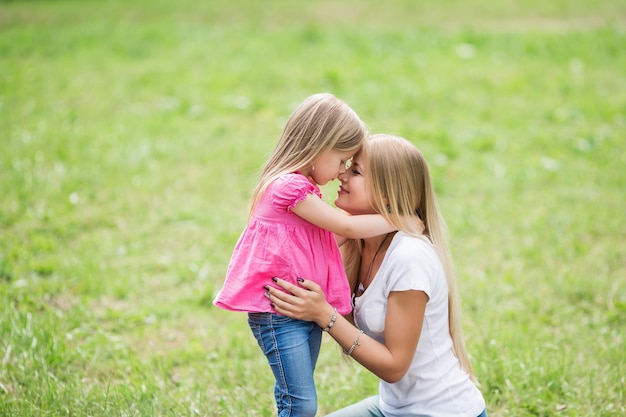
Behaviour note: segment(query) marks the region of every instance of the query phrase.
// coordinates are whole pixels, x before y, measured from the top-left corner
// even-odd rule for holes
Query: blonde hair
[[[367,136],[367,129],[356,113],[343,101],[329,93],[320,93],[309,96],[296,108],[287,121],[280,138],[276,146],[262,170],[259,181],[253,192],[250,213],[250,217],[260,198],[268,185],[282,175],[300,170],[313,164],[321,153],[331,150],[336,150],[342,152],[356,152],[364,142]]]
[[[427,164],[421,152],[409,141],[400,137],[384,134],[371,135],[362,150],[366,158],[369,175],[367,184],[372,205],[375,210],[401,231],[416,236],[420,236],[418,217],[422,220],[425,227],[423,234],[430,239],[443,265],[448,285],[448,311],[449,329],[453,344],[453,349],[463,369],[475,380],[470,361],[465,348],[460,321],[460,302],[457,290],[456,276],[448,246],[448,236],[446,223],[437,207],[436,199]],[[353,288],[356,282],[360,260],[362,244],[361,240],[350,240],[341,247],[346,271]]]

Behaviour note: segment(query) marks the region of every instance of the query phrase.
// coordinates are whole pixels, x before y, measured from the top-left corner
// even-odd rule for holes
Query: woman
[[[300,287],[277,278],[273,280],[281,288],[267,287],[266,295],[277,313],[296,319],[314,321],[334,338],[346,354],[351,356],[381,379],[378,394],[329,415],[335,417],[366,416],[408,416],[469,417],[486,416],[485,402],[477,387],[462,337],[459,319],[459,305],[453,268],[446,240],[445,223],[438,210],[426,162],[420,152],[407,140],[389,135],[374,135],[355,157],[349,170],[340,176],[341,186],[335,205],[352,214],[381,214],[400,231],[361,240],[350,240],[342,247],[347,275],[354,290],[354,323],[339,315],[327,301],[319,286],[310,280],[299,279]]]

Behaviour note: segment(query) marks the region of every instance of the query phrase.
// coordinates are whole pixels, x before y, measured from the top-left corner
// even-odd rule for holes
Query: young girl
[[[236,245],[228,267],[224,284],[214,301],[215,306],[229,310],[248,312],[248,322],[275,376],[274,393],[279,416],[313,417],[317,410],[317,399],[313,377],[313,373],[321,343],[321,329],[314,323],[297,320],[278,315],[269,305],[264,293],[265,284],[271,277],[280,277],[295,284],[300,277],[307,277],[323,288],[329,302],[341,315],[351,312],[349,287],[334,233],[347,238],[357,238],[373,236],[394,230],[381,215],[350,216],[330,206],[322,200],[319,185],[324,185],[346,171],[346,164],[361,146],[367,135],[365,127],[354,111],[345,103],[330,94],[315,94],[301,103],[290,117],[276,147],[262,171],[260,179],[253,194],[249,222]]]
[[[339,176],[341,183],[336,205],[352,214],[381,213],[400,230],[360,241],[350,240],[342,247],[347,273],[355,291],[354,324],[335,314],[333,307],[324,300],[324,290],[313,281],[303,280],[297,285],[277,279],[277,285],[293,295],[268,286],[268,297],[276,311],[289,317],[313,321],[328,328],[329,333],[349,355],[381,379],[378,394],[328,415],[334,417],[399,417],[422,416],[455,417],[486,417],[485,402],[476,385],[461,333],[455,277],[446,241],[445,224],[438,209],[426,162],[420,152],[408,140],[388,135],[375,135],[355,157],[349,171]],[[425,228],[421,233],[421,220]]]

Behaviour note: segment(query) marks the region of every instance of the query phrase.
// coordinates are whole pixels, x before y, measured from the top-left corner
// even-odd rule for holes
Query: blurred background
[[[221,284],[230,254],[247,218],[251,190],[291,111],[308,95],[326,90],[347,101],[374,132],[394,133],[413,141],[427,157],[443,213],[449,224],[460,283],[468,348],[491,416],[620,416],[625,414],[626,233],[626,4],[622,1],[413,1],[182,1],[54,1],[0,1],[0,412],[6,416],[110,415],[274,416],[271,374],[242,315],[217,310],[210,303]],[[338,348],[326,339],[316,374],[321,415],[377,392],[377,379],[353,363],[341,360]],[[337,183],[325,187],[325,198],[332,204]]]

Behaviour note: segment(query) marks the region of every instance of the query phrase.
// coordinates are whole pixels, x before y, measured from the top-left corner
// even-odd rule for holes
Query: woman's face
[[[339,189],[337,198],[335,201],[336,206],[353,215],[366,214],[375,214],[376,212],[370,203],[369,198],[369,189],[366,185],[369,174],[365,156],[360,152],[354,156],[351,166],[343,173],[337,176],[341,183]]]

